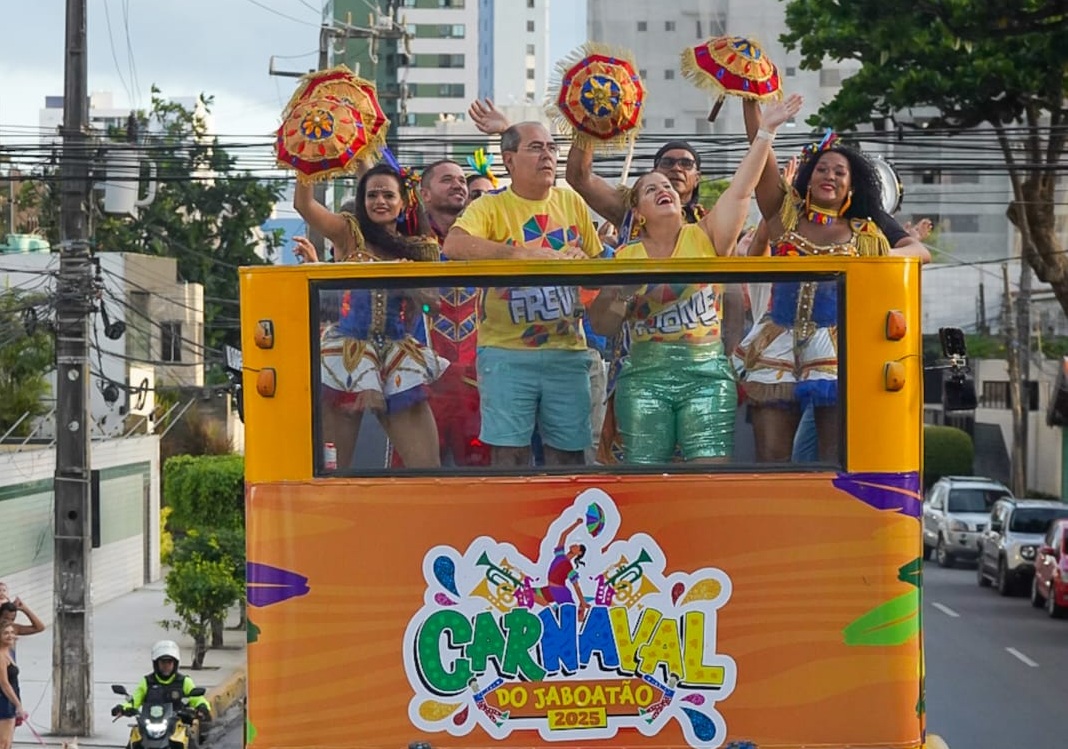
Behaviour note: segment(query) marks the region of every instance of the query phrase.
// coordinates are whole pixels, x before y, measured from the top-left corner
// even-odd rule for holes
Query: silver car
[[[986,587],[993,581],[999,593],[1005,596],[1012,595],[1025,583],[1030,584],[1038,549],[1052,520],[1068,518],[1068,504],[1059,501],[1003,498],[997,501],[991,511],[989,526],[980,539],[980,554],[978,562],[977,580],[980,587]]]
[[[952,567],[957,559],[974,561],[979,555],[979,539],[989,520],[991,508],[999,498],[1013,496],[1008,488],[992,479],[980,477],[943,477],[932,486],[925,499],[922,517],[924,557],[929,558],[933,552],[940,567]]]

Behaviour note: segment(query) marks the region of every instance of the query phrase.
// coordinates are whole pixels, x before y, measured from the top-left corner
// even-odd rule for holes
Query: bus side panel
[[[549,742],[619,746],[716,746],[743,739],[762,747],[920,747],[922,740],[919,616],[919,490],[917,474],[809,474],[451,480],[341,481],[253,485],[250,491],[249,617],[257,638],[249,645],[249,715],[256,747],[390,747],[424,739],[437,747],[534,746]]]

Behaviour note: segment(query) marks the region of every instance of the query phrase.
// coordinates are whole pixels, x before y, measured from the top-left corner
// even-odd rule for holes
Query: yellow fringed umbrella
[[[781,81],[777,67],[772,63],[758,43],[748,38],[737,36],[721,36],[711,38],[697,46],[685,49],[681,56],[682,74],[700,88],[712,91],[719,96],[708,118],[710,122],[715,120],[726,96],[731,95],[763,102],[782,98]]]
[[[367,132],[358,114],[346,103],[333,97],[306,99],[289,109],[288,116],[277,131],[276,151],[279,164],[298,171],[298,180],[308,183],[347,173],[355,166],[357,158],[367,147]]]
[[[361,160],[373,158],[385,144],[389,123],[379,103],[375,84],[357,76],[342,65],[326,70],[313,72],[303,76],[282,115],[283,125],[278,129],[277,153],[279,164],[298,170],[298,179],[311,182],[353,172]],[[305,127],[305,121],[311,123],[317,117],[332,128],[330,135],[321,128]]]
[[[549,89],[558,92],[547,101],[547,112],[562,132],[573,135],[577,145],[603,150],[614,150],[629,145],[632,151],[634,140],[640,130],[644,110],[645,88],[630,52],[587,42],[557,64],[556,77]]]

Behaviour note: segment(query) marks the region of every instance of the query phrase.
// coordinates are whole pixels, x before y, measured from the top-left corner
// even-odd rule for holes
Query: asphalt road
[[[928,730],[941,736],[951,749],[1017,749],[1065,746],[1064,719],[1068,689],[1068,620],[1051,620],[1043,610],[1033,608],[1025,595],[1003,598],[990,588],[978,588],[974,565],[946,570],[929,561],[924,569],[924,614]]]
[[[925,566],[925,591],[924,618],[927,676],[928,730],[944,738],[950,749],[1049,749],[1065,745],[1064,718],[1068,688],[1068,620],[1052,620],[1043,610],[1033,608],[1025,595],[1004,599],[990,588],[978,588],[974,566],[945,570],[930,561]],[[204,749],[241,749],[244,730],[239,705],[219,720]]]

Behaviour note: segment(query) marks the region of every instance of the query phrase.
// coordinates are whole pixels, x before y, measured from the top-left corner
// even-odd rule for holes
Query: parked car
[[[1054,618],[1061,618],[1068,614],[1068,520],[1058,520],[1051,524],[1042,542],[1038,548],[1031,588],[1031,603],[1037,608],[1044,607],[1049,615]]]
[[[1038,549],[1052,521],[1068,517],[1068,504],[1049,500],[1015,499],[1006,497],[998,500],[992,508],[988,527],[981,535],[979,541],[980,550],[977,567],[977,580],[980,587],[985,587],[994,582],[999,593],[1005,596],[1012,595],[1023,582],[1030,582]]]
[[[1011,497],[1012,493],[1007,487],[989,478],[948,476],[940,478],[928,492],[925,499],[922,518],[924,558],[929,559],[933,551],[939,566],[952,567],[957,559],[973,561],[978,557],[980,535],[986,528],[994,502],[1003,497]]]

